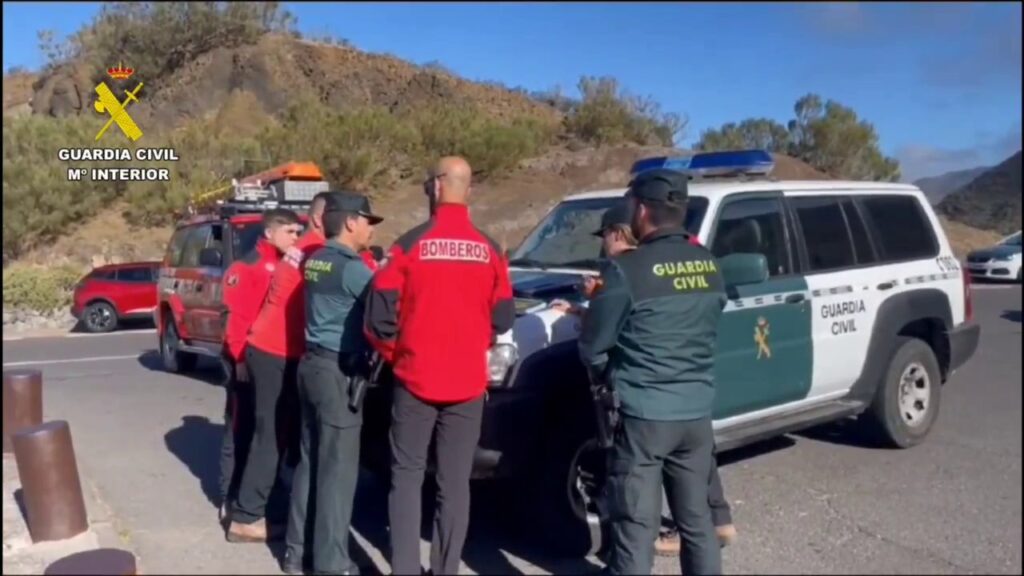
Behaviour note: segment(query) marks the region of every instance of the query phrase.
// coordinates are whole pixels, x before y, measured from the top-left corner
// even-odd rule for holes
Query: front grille
[[[968,263],[987,263],[992,259],[987,256],[968,256]]]

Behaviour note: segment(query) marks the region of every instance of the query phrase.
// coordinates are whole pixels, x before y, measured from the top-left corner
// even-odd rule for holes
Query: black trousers
[[[254,423],[254,403],[252,382],[239,382],[234,379],[233,370],[226,384],[226,399],[224,417],[224,433],[222,439],[220,459],[220,505],[233,501],[237,495],[252,439]]]
[[[296,402],[296,374],[297,362],[269,354],[248,345],[246,353],[246,362],[253,388],[254,408],[254,422],[253,435],[247,460],[232,513],[232,520],[249,525],[266,516],[269,522],[282,523],[286,522],[288,498],[286,488],[279,478],[281,456],[289,442],[286,426],[294,417]],[[273,505],[267,506],[273,491],[275,495]]]
[[[435,433],[436,480],[438,487],[437,505],[434,519],[430,563],[433,574],[457,574],[468,530],[470,507],[470,480],[475,450],[479,440],[484,401],[483,397],[456,404],[435,404],[424,402],[413,395],[400,383],[396,383],[392,411],[392,426],[390,434],[392,457],[392,481],[389,499],[389,521],[391,533],[391,570],[395,575],[421,574],[420,548],[421,506],[422,487],[430,442]]]
[[[682,540],[682,574],[721,574],[721,553],[712,520],[708,494],[709,477],[713,461],[714,437],[710,418],[691,421],[648,421],[624,416],[610,457],[609,476],[606,486],[611,542],[609,570],[612,574],[650,574],[653,563],[653,542],[657,535],[661,514],[662,480],[668,497],[669,508]]]
[[[349,408],[349,378],[339,370],[337,359],[308,354],[299,363],[299,401],[301,409],[301,457],[293,480],[285,554],[293,558],[302,558],[304,564],[313,566],[315,573],[338,574],[357,570],[349,554],[349,534],[355,493],[358,481],[362,413]]]
[[[717,449],[713,454],[713,459],[711,465],[711,471],[708,488],[709,504],[711,508],[712,520],[715,527],[725,526],[733,523],[731,512],[731,508],[724,494],[724,490],[719,473],[717,461]]]

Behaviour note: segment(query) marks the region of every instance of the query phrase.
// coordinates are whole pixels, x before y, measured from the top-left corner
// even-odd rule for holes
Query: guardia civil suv
[[[720,323],[716,354],[714,427],[720,451],[830,421],[856,417],[864,428],[894,447],[907,448],[924,440],[939,414],[943,382],[975,353],[980,330],[972,321],[970,285],[922,191],[911,185],[832,181],[777,181],[771,178],[772,157],[761,150],[642,160],[632,171],[670,167],[692,174],[686,228],[714,253],[726,282],[729,300]],[[583,276],[597,274],[600,240],[593,235],[605,210],[624,200],[625,188],[570,195],[550,211],[509,257],[518,315],[513,330],[501,337],[490,353],[491,382],[476,460],[476,477],[517,477],[515,493],[527,495],[546,542],[578,555],[598,546],[592,499],[603,479],[603,454],[595,448],[594,414],[586,374],[576,351],[581,318],[549,307],[552,298],[580,300],[578,288]]]

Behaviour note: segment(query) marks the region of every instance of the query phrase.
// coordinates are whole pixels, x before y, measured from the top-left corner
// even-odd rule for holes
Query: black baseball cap
[[[665,169],[656,169],[643,172],[635,177],[630,183],[627,195],[642,200],[650,200],[662,202],[669,204],[681,205],[685,203],[688,195],[688,183],[689,177],[684,173],[675,170]]]
[[[343,211],[358,214],[367,218],[371,224],[375,225],[383,221],[383,218],[372,213],[371,207],[368,198],[364,195],[347,192],[333,192],[326,196],[324,210],[325,213],[330,212]]]
[[[621,202],[606,210],[602,215],[600,228],[593,233],[593,235],[600,237],[609,229],[617,225],[624,225],[629,226],[632,218],[632,211],[628,202]]]

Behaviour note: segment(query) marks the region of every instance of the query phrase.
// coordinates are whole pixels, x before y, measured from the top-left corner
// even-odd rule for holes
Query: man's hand
[[[247,368],[245,363],[246,362],[243,361],[235,363],[235,377],[236,381],[241,382],[249,382],[249,376]]]

